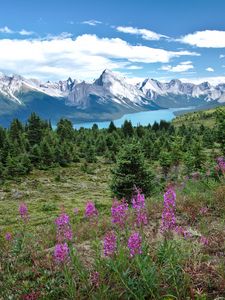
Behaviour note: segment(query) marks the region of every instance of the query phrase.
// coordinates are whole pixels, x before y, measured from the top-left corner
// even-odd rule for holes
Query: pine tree
[[[117,130],[117,129],[113,121],[111,121],[108,128],[108,133],[111,133]]]
[[[46,138],[44,138],[40,145],[41,161],[43,167],[51,167],[55,160],[53,148],[51,147]]]
[[[125,197],[130,202],[135,186],[139,188],[147,195],[151,193],[153,189],[153,181],[154,177],[150,170],[146,166],[146,162],[145,162],[143,154],[140,149],[140,145],[136,144],[126,144],[121,150],[118,155],[116,164],[112,172],[112,178],[111,189],[114,195],[120,198]]]
[[[123,125],[122,126],[122,131],[125,137],[129,137],[133,136],[133,131],[134,133],[133,127],[131,121],[129,121],[125,120]]]
[[[160,154],[159,159],[160,165],[162,168],[162,169],[164,176],[165,180],[166,180],[170,169],[172,164],[172,157],[170,152],[165,151],[161,151]]]
[[[67,140],[68,141],[72,141],[74,136],[74,131],[72,122],[70,120],[64,119],[63,118],[58,122],[56,131],[58,136],[59,136],[60,142]]]
[[[41,153],[40,146],[36,144],[31,148],[30,153],[30,159],[32,164],[36,167],[38,167],[40,165],[41,159]]]
[[[29,118],[26,127],[27,135],[30,145],[33,146],[36,144],[40,144],[41,141],[43,136],[43,129],[42,122],[39,116],[38,116],[34,113],[32,113]]]
[[[22,124],[18,119],[14,119],[11,123],[10,125],[9,132],[9,136],[12,141],[15,141],[20,142],[21,136],[24,131],[23,125]]]

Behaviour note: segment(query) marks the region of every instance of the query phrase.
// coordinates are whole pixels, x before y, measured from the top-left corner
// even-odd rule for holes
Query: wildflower
[[[225,173],[225,161],[223,157],[219,157],[217,158],[217,162],[218,166],[217,164],[217,169],[220,170],[224,175]]]
[[[92,286],[97,287],[98,287],[100,282],[99,282],[100,280],[99,279],[100,275],[99,277],[99,272],[95,271],[91,273],[90,278],[90,279]]]
[[[67,241],[71,241],[73,237],[73,235],[70,223],[70,219],[68,215],[64,213],[62,213],[57,219],[56,217],[55,223],[57,227],[57,240],[60,242]]]
[[[7,232],[5,235],[5,239],[8,241],[10,241],[12,238],[12,236],[10,232]]]
[[[204,215],[208,212],[208,208],[206,207],[202,207],[199,212],[201,215]]]
[[[145,198],[144,194],[141,194],[139,189],[138,191],[137,189],[137,194],[133,197],[132,202],[132,206],[134,210],[136,219],[135,222],[135,224],[139,227],[143,225],[147,225],[148,221],[147,214],[145,207]]]
[[[57,219],[56,217],[55,223],[58,227],[62,226],[67,225],[70,223],[70,219],[68,215],[64,213],[62,213]]]
[[[129,237],[128,242],[128,247],[130,251],[130,256],[132,257],[136,255],[137,254],[141,254],[142,252],[141,243],[142,245],[142,239],[138,232],[134,233]]]
[[[107,256],[111,256],[115,253],[117,245],[117,238],[114,232],[111,232],[107,233],[104,239],[104,255]]]
[[[136,219],[135,224],[139,227],[143,226],[141,225],[146,225],[148,224],[148,220],[147,213],[145,210],[140,210],[138,211],[137,211],[136,215]]]
[[[145,198],[144,194],[141,194],[139,189],[138,191],[137,189],[137,193],[132,199],[132,206],[134,209],[139,210],[145,208]]]
[[[69,254],[69,249],[67,243],[62,243],[64,244],[58,244],[55,246],[54,253],[54,258],[56,262],[61,263],[65,262],[68,258]]]
[[[208,245],[209,243],[209,241],[206,237],[202,236],[200,238],[200,243],[204,245]]]
[[[21,203],[19,207],[19,212],[21,217],[24,222],[26,222],[29,218],[27,205],[25,203]]]
[[[171,230],[175,228],[176,222],[175,212],[176,202],[175,203],[176,198],[176,194],[174,190],[170,187],[164,195],[164,208],[162,213],[162,217],[161,230],[162,232]]]
[[[120,201],[114,200],[113,204],[111,208],[111,217],[112,223],[119,225],[121,227],[123,227],[125,224],[128,214],[128,204],[124,201],[118,202]]]
[[[96,208],[94,203],[92,201],[88,201],[90,202],[87,202],[85,210],[85,215],[87,218],[91,218],[97,216],[98,214],[98,212]]]
[[[76,216],[79,212],[79,209],[78,208],[74,208],[74,213]]]

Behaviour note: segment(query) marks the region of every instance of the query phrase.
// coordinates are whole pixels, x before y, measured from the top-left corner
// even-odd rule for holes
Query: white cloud
[[[126,69],[133,70],[143,69],[143,67],[141,66],[131,65],[127,67],[126,68]]]
[[[213,77],[205,77],[189,78],[180,78],[180,80],[184,82],[188,82],[196,84],[199,84],[203,82],[209,82],[211,85],[216,86],[217,84],[224,83],[225,81],[225,76],[215,76]]]
[[[210,72],[214,72],[214,69],[211,67],[209,67],[205,69],[206,71]]]
[[[161,38],[168,38],[167,36],[156,33],[147,29],[140,29],[132,27],[129,27],[120,26],[116,27],[117,31],[130,34],[140,35],[143,39],[148,40],[159,40]]]
[[[225,48],[225,31],[211,30],[206,30],[204,31],[197,31],[193,33],[189,34],[186,35],[177,40],[178,41],[194,46],[200,47],[211,48]]]
[[[225,57],[224,53],[223,55],[222,53],[219,57],[221,59]]]
[[[85,24],[92,26],[95,26],[99,24],[102,24],[102,22],[97,20],[92,20],[94,19],[90,20],[87,20],[80,23]]]
[[[0,28],[0,33],[11,34],[18,34],[24,36],[28,36],[34,34],[34,32],[25,30],[26,29],[23,29],[19,31],[15,31],[11,29],[7,26],[3,26],[5,27]]]
[[[2,33],[11,34],[15,32],[13,31],[9,28],[7,26],[3,26],[5,27],[0,28],[0,33]]]
[[[174,57],[198,55],[198,53],[186,51],[171,51],[143,46],[134,46],[119,38],[100,38],[95,35],[86,34],[77,37],[76,39],[60,37],[55,37],[48,40],[0,39],[0,71],[4,72],[19,73],[24,76],[53,79],[59,79],[71,76],[83,79],[90,79],[99,75],[102,70],[106,68],[114,70],[128,67],[133,63],[153,63],[158,62],[167,63]]]
[[[162,66],[160,69],[161,70],[172,72],[184,72],[190,70],[194,68],[194,66],[193,66],[191,61],[184,61],[186,62],[181,62],[181,63],[175,66],[167,65]]]
[[[33,33],[35,32],[24,30],[26,29],[23,29],[18,32],[18,33],[23,36],[27,36],[35,34]]]

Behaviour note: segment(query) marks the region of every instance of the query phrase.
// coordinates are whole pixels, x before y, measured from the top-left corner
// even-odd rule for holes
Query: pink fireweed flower
[[[147,213],[145,210],[138,210],[136,213],[136,217],[135,224],[139,227],[144,226],[142,225],[146,225],[148,224],[148,220]]]
[[[135,216],[135,225],[137,225],[139,227],[143,225],[147,225],[148,221],[147,214],[145,207],[145,198],[144,194],[142,194],[141,195],[140,190],[137,189],[136,192],[137,192],[135,196],[132,199],[132,206],[134,210]]]
[[[91,285],[95,287],[99,287],[100,281],[100,279],[99,272],[95,271],[91,273],[90,278]]]
[[[58,244],[55,246],[54,253],[54,258],[56,262],[61,263],[66,262],[69,256],[69,248],[67,244],[68,243],[61,243],[63,244]]]
[[[225,171],[225,161],[223,157],[219,157],[217,158],[217,162],[218,166],[217,164],[217,169],[220,170],[224,175]]]
[[[85,210],[85,216],[88,218],[96,217],[98,214],[98,212],[96,208],[94,203],[92,201],[88,201],[90,202],[87,202]]]
[[[57,219],[56,217],[55,223],[58,227],[66,225],[70,223],[70,219],[68,215],[64,213],[61,213],[59,217]]]
[[[73,235],[70,223],[70,219],[68,215],[64,213],[63,213],[57,218],[56,218],[55,222],[57,229],[56,227],[57,235],[57,240],[60,242],[67,241],[71,241],[73,237]]]
[[[7,232],[5,235],[5,240],[10,241],[12,238],[12,236],[10,232]]]
[[[136,232],[134,233],[129,237],[128,242],[128,247],[130,251],[130,256],[132,257],[138,254],[141,254],[142,252],[142,239],[139,233]]]
[[[136,191],[136,195],[134,197],[133,195],[132,202],[132,207],[137,210],[139,210],[145,208],[145,198],[144,194],[141,194],[140,190],[137,189]]]
[[[116,250],[117,246],[117,237],[114,232],[109,232],[105,235],[104,240],[104,255],[107,256],[113,256]]]
[[[206,237],[202,236],[201,235],[199,242],[204,245],[208,245],[209,243],[209,241]]]
[[[19,212],[21,217],[24,222],[28,221],[29,218],[27,205],[25,203],[21,203],[19,207]]]
[[[176,194],[172,187],[170,187],[166,192],[164,195],[164,206],[162,214],[162,221],[160,229],[161,229],[161,232],[172,230],[175,228],[176,222],[175,212],[176,202]]]
[[[117,200],[114,200],[113,204],[111,208],[111,219],[112,223],[113,223],[120,226],[120,227],[124,227],[126,222],[126,220],[128,216],[128,204],[124,201],[122,200],[121,202]]]
[[[202,207],[199,212],[201,215],[204,215],[208,212],[208,208],[206,207]]]

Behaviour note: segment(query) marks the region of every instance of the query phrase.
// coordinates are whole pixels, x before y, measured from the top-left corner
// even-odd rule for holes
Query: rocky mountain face
[[[197,85],[192,83],[184,83],[177,79],[172,80],[167,83],[148,78],[136,85],[130,84],[126,78],[121,77],[109,70],[104,70],[98,79],[90,83],[69,78],[64,81],[53,82],[49,81],[43,83],[35,79],[27,79],[18,75],[8,76],[4,75],[0,75],[0,124],[2,119],[18,116],[21,114],[25,116],[31,111],[35,111],[41,115],[46,114],[51,118],[68,117],[72,119],[83,120],[91,120],[112,119],[126,113],[138,111],[165,108],[178,108],[192,106],[192,107],[207,106],[208,104],[216,106],[225,103],[225,83],[215,86],[211,86],[207,81]]]

